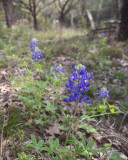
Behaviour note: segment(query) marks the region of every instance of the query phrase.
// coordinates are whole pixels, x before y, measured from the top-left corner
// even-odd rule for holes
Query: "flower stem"
[[[75,119],[76,113],[77,113],[78,105],[79,105],[78,100],[76,106],[75,110],[71,123],[69,130],[69,131],[66,137],[65,145],[65,147],[69,139],[69,135],[71,134],[72,129],[72,125]],[[72,136],[73,136],[73,135],[72,134]]]
[[[38,120],[39,118],[41,105],[41,97],[39,97],[38,104],[37,117]]]
[[[59,99],[59,95],[60,85],[57,89],[57,95],[56,106],[58,105]]]

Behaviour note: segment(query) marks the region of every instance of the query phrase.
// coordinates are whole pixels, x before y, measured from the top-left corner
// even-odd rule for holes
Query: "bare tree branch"
[[[37,10],[36,15],[38,15],[41,11],[42,10],[55,2],[57,0],[52,0],[54,1],[50,2],[47,4],[41,7]]]

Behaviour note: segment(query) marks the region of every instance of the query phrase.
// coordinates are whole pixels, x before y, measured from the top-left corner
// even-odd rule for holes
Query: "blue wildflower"
[[[106,98],[104,97],[109,98],[110,98],[109,93],[109,91],[105,88],[101,88],[99,91],[99,93],[97,97],[99,98],[103,98],[101,97]]]
[[[64,72],[62,65],[60,64],[61,65],[57,66],[55,71],[58,72]]]
[[[35,62],[36,62],[43,59],[43,52],[37,47],[36,47],[33,52],[33,57],[31,58],[35,60]]]
[[[18,44],[18,48],[21,48],[23,46],[19,45]]]
[[[68,91],[70,94],[69,98],[66,98],[65,101],[67,102],[71,102],[73,101],[78,102],[80,103],[84,101],[86,103],[91,103],[90,99],[89,101],[88,99],[88,95],[87,97],[86,93],[89,89],[90,84],[89,80],[93,79],[92,78],[92,75],[89,75],[86,69],[86,66],[85,66],[81,64],[77,65],[75,65],[74,68],[75,71],[73,71],[73,78],[69,78],[68,81],[70,82],[65,84],[65,85],[68,89]]]
[[[102,38],[106,37],[106,34],[105,33],[101,33],[100,37]]]
[[[2,42],[0,39],[0,44],[1,46]]]
[[[79,98],[79,93],[78,92],[74,92],[74,101],[76,102]],[[71,96],[71,95],[70,94],[70,96]]]
[[[33,38],[30,44],[31,51],[34,52],[36,47],[37,49],[38,47],[38,40],[35,38]]]
[[[36,61],[34,62],[36,62],[43,59],[43,55],[44,53],[39,49],[38,44],[38,40],[34,38],[33,38],[30,45],[31,50],[33,53],[32,59]]]

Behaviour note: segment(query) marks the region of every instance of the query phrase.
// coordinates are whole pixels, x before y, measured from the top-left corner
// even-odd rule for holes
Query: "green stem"
[[[38,101],[38,106],[37,115],[37,119],[39,119],[40,111],[41,105],[41,101],[40,103],[41,99],[40,97]]]
[[[72,129],[72,125],[75,119],[76,113],[77,113],[78,105],[79,104],[77,100],[77,102],[75,110],[72,121],[71,120],[71,124],[69,130],[69,131],[66,138],[65,145],[65,147],[68,141],[69,137],[69,136],[71,133]]]
[[[90,118],[99,117],[100,116],[111,115],[113,113],[104,113],[106,114],[102,114],[91,116],[90,117]]]
[[[105,106],[105,98],[103,98],[103,103]]]
[[[78,118],[75,126],[73,131],[72,132],[72,137],[73,137],[76,129],[78,125],[80,119]]]
[[[128,114],[128,111],[127,111],[124,116],[119,127],[118,132],[120,132],[122,126],[125,119]]]
[[[92,118],[101,116],[110,115],[114,113],[104,113],[106,114],[102,114],[91,116],[89,117]],[[124,112],[120,112],[118,113],[122,113]]]
[[[59,99],[59,95],[60,85],[57,89],[57,95],[56,106],[58,105]]]
[[[38,160],[38,153],[36,151],[36,160]]]

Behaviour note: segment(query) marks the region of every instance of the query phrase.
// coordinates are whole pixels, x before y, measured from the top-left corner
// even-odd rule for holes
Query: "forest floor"
[[[87,105],[84,103],[80,103],[76,116],[78,117],[86,113],[94,117],[96,121],[84,121],[85,127],[77,128],[75,132],[75,136],[81,139],[81,135],[85,135],[87,143],[91,140],[96,142],[94,149],[102,147],[105,143],[111,143],[112,145],[111,149],[109,149],[109,153],[111,154],[117,151],[122,153],[122,158],[128,159],[128,118],[127,114],[122,125],[121,122],[128,108],[128,51],[125,41],[123,44],[116,41],[109,41],[109,37],[105,38],[98,38],[90,41],[84,36],[79,34],[66,38],[66,35],[54,38],[54,36],[50,39],[41,40],[42,33],[37,36],[39,40],[40,47],[44,52],[44,56],[46,61],[45,66],[49,65],[53,67],[53,71],[60,63],[63,66],[64,72],[67,77],[71,77],[74,65],[80,63],[86,65],[88,72],[92,74],[93,78],[91,81],[91,86],[88,95],[92,101],[92,105]],[[22,146],[27,142],[31,142],[30,137],[31,133],[36,136],[37,140],[42,139],[46,142],[51,136],[54,139],[59,138],[60,144],[63,145],[66,138],[66,131],[59,126],[63,124],[64,114],[69,114],[74,111],[75,106],[74,102],[67,104],[64,100],[64,95],[67,95],[67,91],[64,85],[60,87],[59,94],[62,95],[53,115],[45,110],[45,111],[41,111],[41,115],[45,112],[48,118],[46,123],[40,124],[36,124],[33,115],[27,115],[28,110],[27,105],[17,96],[21,88],[12,86],[14,76],[22,77],[24,71],[23,67],[19,66],[18,64],[25,60],[29,63],[29,59],[26,60],[26,56],[31,57],[29,50],[26,46],[31,42],[27,42],[25,48],[16,48],[15,55],[5,56],[6,49],[5,51],[3,46],[0,51],[1,62],[0,77],[0,103],[1,135],[0,139],[1,143],[1,152],[3,155],[4,159],[11,160],[17,159],[17,152],[24,152],[27,150]],[[100,110],[95,110],[99,103],[97,97],[98,89],[105,86],[110,92],[110,98],[107,102],[112,106],[114,106],[114,111],[121,111],[117,114],[111,112],[103,108]],[[51,102],[56,102],[56,91],[50,90],[49,89]],[[48,104],[47,96],[43,97],[42,104]],[[19,136],[21,136],[24,135],[21,144],[19,144]],[[34,74],[35,79],[38,79],[38,74],[36,71]],[[41,80],[44,81],[44,72],[41,75]],[[49,159],[48,154],[44,153],[42,154]],[[23,41],[21,36],[19,39],[20,43]],[[17,58],[17,50],[20,57]],[[36,154],[32,150],[31,155]],[[106,158],[101,156],[101,160]],[[95,160],[100,159],[95,156]],[[83,159],[83,157],[79,157],[79,159]],[[13,51],[14,46],[11,46]],[[76,125],[75,121],[73,125],[74,126]]]

